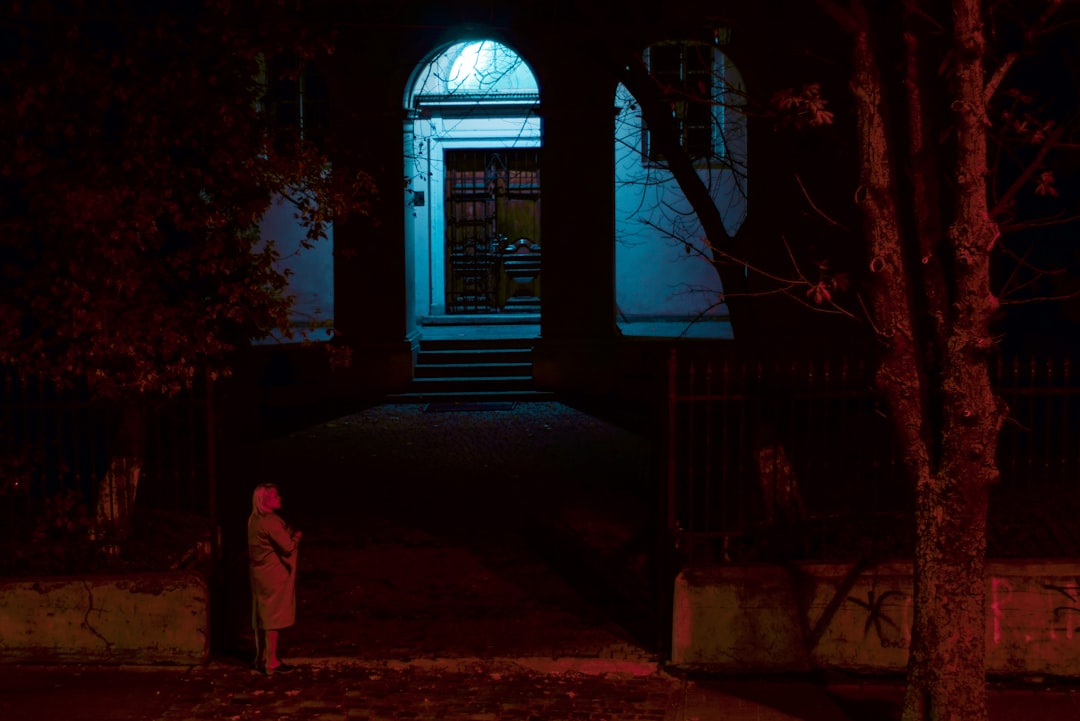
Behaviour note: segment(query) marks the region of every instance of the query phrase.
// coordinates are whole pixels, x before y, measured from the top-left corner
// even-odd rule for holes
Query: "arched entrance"
[[[491,40],[468,40],[449,46],[418,68],[407,99],[405,174],[410,200],[406,222],[412,224],[415,309],[418,325],[466,323],[498,319],[508,315],[537,322],[541,306],[542,238],[540,224],[540,165],[541,125],[536,111],[540,93],[534,75],[518,54],[506,46]]]

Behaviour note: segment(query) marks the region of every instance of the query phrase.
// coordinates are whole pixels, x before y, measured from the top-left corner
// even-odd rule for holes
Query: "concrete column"
[[[393,341],[406,337],[407,268],[405,247],[404,194],[402,179],[403,118],[401,108],[377,110],[357,108],[353,130],[355,144],[344,161],[335,165],[335,172],[355,173],[364,172],[373,177],[378,195],[366,216],[356,216],[335,225],[335,312],[344,333],[354,339],[361,336],[369,341]]]
[[[613,85],[591,80],[567,66],[549,74],[548,84],[542,89],[541,112],[543,127],[542,184],[542,222],[544,241],[542,336],[546,339],[604,339],[616,336],[614,266],[614,196]],[[574,65],[573,57],[557,64]]]
[[[394,77],[373,84],[366,73],[400,53],[394,37],[379,45],[356,38],[341,50],[332,66],[331,89],[335,173],[340,173],[342,182],[350,182],[359,172],[369,175],[376,191],[365,215],[356,215],[335,224],[334,249],[335,319],[341,342],[352,349],[351,366],[334,379],[335,392],[363,394],[401,390],[411,381],[415,314],[412,308],[412,274],[411,233],[407,233],[405,192],[403,180],[403,151],[409,136],[405,129],[410,122],[402,105],[404,78],[399,85]]]

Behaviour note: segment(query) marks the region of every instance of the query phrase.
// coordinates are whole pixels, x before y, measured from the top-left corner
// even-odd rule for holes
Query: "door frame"
[[[528,107],[511,114],[493,107],[490,113],[483,114],[484,107],[471,106],[471,115],[466,119],[440,108],[413,121],[414,143],[418,150],[416,157],[423,159],[422,176],[411,183],[411,192],[414,200],[418,190],[424,194],[424,205],[419,207],[413,202],[410,208],[416,232],[414,271],[415,275],[416,313],[420,322],[430,316],[446,316],[446,253],[445,154],[447,150],[495,150],[542,147],[540,120]]]
[[[446,179],[446,150],[466,150],[493,151],[520,148],[541,148],[540,137],[534,139],[518,137],[509,139],[488,138],[482,143],[469,139],[433,139],[431,145],[432,171],[429,176],[428,195],[430,202],[428,233],[428,266],[421,271],[427,273],[430,292],[430,300],[427,313],[421,315],[446,315],[447,281],[446,275],[448,238],[447,234]]]

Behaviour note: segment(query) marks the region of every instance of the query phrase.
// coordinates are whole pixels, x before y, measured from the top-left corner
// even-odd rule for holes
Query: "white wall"
[[[275,201],[265,215],[260,224],[260,236],[265,240],[273,240],[281,258],[275,267],[282,271],[289,269],[291,274],[286,292],[296,298],[291,318],[293,326],[298,331],[312,323],[321,323],[334,320],[334,303],[333,226],[328,227],[328,237],[316,242],[314,247],[305,249],[300,245],[305,236],[305,230],[294,217],[294,207],[287,202]],[[307,331],[307,338],[311,340],[324,340],[330,337],[325,329]]]
[[[616,189],[616,300],[621,320],[689,320],[703,313],[713,319],[726,317],[726,307],[714,307],[722,290],[718,275],[710,263],[711,253],[704,242],[701,227],[670,173],[662,168],[644,161],[641,112],[625,88],[620,86],[616,94],[615,165]],[[702,169],[699,173],[724,216],[727,233],[734,235],[746,217],[747,207],[745,174],[745,119],[733,109],[718,109],[717,114],[722,120],[729,159],[739,167],[738,172],[727,169]],[[728,83],[737,87],[742,83],[735,69],[728,64],[725,75]]]

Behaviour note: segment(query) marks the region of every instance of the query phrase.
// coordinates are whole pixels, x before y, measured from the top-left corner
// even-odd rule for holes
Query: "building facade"
[[[325,0],[306,7],[311,27],[335,34],[335,51],[318,65],[335,173],[366,172],[380,189],[374,213],[335,224],[332,241],[292,267],[300,317],[334,327],[335,342],[352,350],[351,368],[334,375],[337,391],[370,396],[408,387],[419,341],[427,324],[540,323],[533,358],[537,387],[573,394],[625,393],[642,378],[660,378],[669,342],[728,343],[738,326],[716,270],[714,252],[651,140],[634,97],[620,83],[620,67],[641,60],[669,89],[679,139],[724,218],[725,229],[752,255],[764,254],[783,191],[773,184],[771,169],[784,161],[743,107],[755,88],[775,85],[768,9],[717,8],[709,4],[630,2],[616,16],[599,4],[539,2],[407,3],[387,8]],[[267,218],[266,231],[288,237],[287,217]]]

